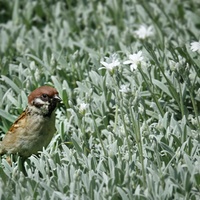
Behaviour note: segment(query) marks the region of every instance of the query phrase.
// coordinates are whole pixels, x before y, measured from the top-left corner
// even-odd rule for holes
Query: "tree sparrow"
[[[51,140],[56,130],[55,127],[55,110],[57,103],[61,101],[61,100],[56,89],[52,87],[48,86],[43,86],[34,90],[28,97],[28,105],[25,110],[14,123],[9,130],[5,135],[5,136],[0,144],[0,155],[7,154],[18,154],[23,158],[27,158],[33,154],[37,154],[38,151],[42,150],[42,148],[47,146]]]

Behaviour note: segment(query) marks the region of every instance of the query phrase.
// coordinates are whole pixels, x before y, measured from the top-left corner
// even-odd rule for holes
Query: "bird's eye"
[[[48,95],[46,94],[42,94],[41,98],[42,100],[46,100],[47,102],[48,99]]]

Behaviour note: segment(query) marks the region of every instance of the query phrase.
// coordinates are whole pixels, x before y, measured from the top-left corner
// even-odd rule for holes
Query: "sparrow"
[[[10,155],[11,154],[17,154],[21,157],[26,159],[33,154],[36,154],[49,144],[53,136],[56,131],[55,126],[55,110],[57,105],[61,100],[56,89],[52,87],[48,86],[41,86],[30,93],[28,97],[28,104],[25,110],[13,124],[5,135],[3,139],[0,143],[0,155],[6,154]]]

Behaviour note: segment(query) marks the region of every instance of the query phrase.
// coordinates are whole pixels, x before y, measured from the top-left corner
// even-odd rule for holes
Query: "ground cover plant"
[[[1,1],[0,18],[0,134],[2,138],[16,118],[25,108],[27,101],[26,97],[29,92],[38,87],[45,84],[52,85],[57,89],[63,101],[56,112],[57,116],[56,123],[57,132],[49,146],[41,152],[40,157],[32,156],[24,163],[26,175],[21,171],[20,158],[10,166],[3,157],[1,161],[0,168],[0,199],[125,199],[160,199],[200,199],[200,137],[199,133],[200,129],[199,107],[200,103],[200,40],[200,3],[196,0],[146,0],[74,1],[52,1],[48,0],[30,1],[21,0],[9,1]]]

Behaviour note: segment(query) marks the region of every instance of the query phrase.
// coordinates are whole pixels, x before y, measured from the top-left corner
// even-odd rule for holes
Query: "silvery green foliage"
[[[0,23],[1,32],[0,37],[0,98],[0,131],[2,137],[16,118],[26,106],[27,101],[26,96],[32,90],[41,85],[46,84],[55,85],[63,101],[56,112],[57,116],[56,123],[57,132],[47,149],[44,149],[38,157],[33,155],[24,163],[24,168],[20,158],[13,156],[14,161],[11,167],[2,157],[0,169],[0,199],[128,199],[190,199],[194,200],[200,198],[200,160],[199,133],[200,129],[199,106],[200,97],[199,92],[200,81],[199,66],[199,28],[198,1],[171,1],[138,1],[71,1],[21,1],[17,0],[1,2]]]

